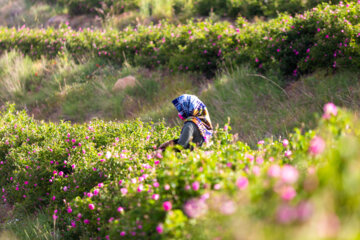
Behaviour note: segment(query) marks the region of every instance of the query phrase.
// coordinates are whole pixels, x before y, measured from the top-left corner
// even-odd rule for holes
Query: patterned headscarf
[[[172,102],[181,116],[185,119],[185,122],[190,121],[194,122],[197,126],[199,128],[200,132],[203,137],[205,141],[209,140],[213,133],[213,129],[208,111],[204,103],[197,97],[193,95],[184,94],[176,98]]]

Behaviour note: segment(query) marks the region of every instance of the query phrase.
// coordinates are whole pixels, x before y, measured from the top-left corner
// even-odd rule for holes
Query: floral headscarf
[[[213,129],[208,111],[204,103],[197,97],[193,95],[184,94],[176,98],[172,102],[181,116],[185,119],[185,122],[190,121],[195,123],[199,129],[201,134],[206,142],[213,134]]]

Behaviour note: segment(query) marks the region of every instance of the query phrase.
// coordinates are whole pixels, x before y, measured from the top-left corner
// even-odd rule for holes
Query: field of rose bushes
[[[307,132],[297,129],[286,139],[261,139],[253,150],[230,133],[231,127],[227,125],[216,129],[214,138],[204,147],[191,152],[186,150],[175,151],[171,149],[161,152],[155,149],[159,144],[179,134],[179,128],[169,128],[163,123],[144,123],[137,121],[120,123],[99,121],[73,125],[67,122],[47,123],[34,120],[23,111],[18,113],[12,105],[8,105],[0,112],[0,173],[1,201],[15,206],[15,211],[35,212],[40,209],[52,218],[54,231],[60,232],[53,238],[68,239],[272,239],[356,239],[360,237],[360,186],[359,163],[360,155],[360,122],[352,113],[328,103],[316,129]]]
[[[324,4],[296,16],[282,15],[275,19],[265,22],[250,23],[239,17],[235,25],[225,22],[218,23],[204,22],[189,22],[184,25],[175,25],[164,22],[149,26],[128,27],[123,31],[111,30],[103,31],[88,29],[74,30],[65,26],[61,29],[30,29],[25,26],[18,29],[0,28],[0,52],[12,49],[17,49],[23,53],[36,58],[44,55],[52,57],[67,51],[77,56],[90,53],[121,63],[128,61],[131,65],[145,66],[151,68],[161,67],[171,71],[198,71],[211,75],[225,65],[236,65],[246,63],[259,70],[287,76],[297,76],[301,74],[308,73],[320,68],[331,69],[348,69],[360,67],[360,6],[359,2],[342,3],[335,5]]]

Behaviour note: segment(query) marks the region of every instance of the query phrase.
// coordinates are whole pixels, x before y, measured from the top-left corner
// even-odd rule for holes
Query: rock
[[[71,27],[76,30],[80,28],[84,29],[85,28],[89,28],[93,27],[96,28],[100,28],[101,26],[101,18],[97,16],[85,15],[77,15],[79,16],[75,16],[70,19],[70,24],[69,22],[70,27]]]
[[[58,27],[62,24],[64,24],[69,23],[70,19],[69,15],[64,14],[62,15],[58,15],[50,18],[47,22],[45,26],[48,27]]]
[[[137,83],[137,81],[135,77],[131,76],[129,76],[122,78],[118,79],[114,86],[113,86],[112,90],[115,92],[121,91],[127,87],[134,87]]]

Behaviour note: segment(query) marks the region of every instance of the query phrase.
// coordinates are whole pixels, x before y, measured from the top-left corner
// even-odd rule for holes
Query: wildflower
[[[156,227],[156,231],[160,234],[164,233],[163,232],[163,228],[162,224],[160,224]]]
[[[294,188],[291,186],[286,186],[286,188],[285,186],[281,192],[281,198],[284,200],[288,201],[292,199],[296,196],[296,192]]]
[[[153,194],[152,197],[153,200],[158,200],[159,198],[159,194]]]
[[[192,183],[192,188],[194,191],[198,191],[200,187],[199,181],[198,183],[197,181]]]
[[[321,137],[315,136],[310,142],[309,151],[311,154],[316,155],[321,154],[325,149],[325,142]]]
[[[282,142],[283,146],[286,147],[289,145],[289,141],[286,139],[285,138]]]
[[[261,157],[257,157],[256,159],[256,163],[260,165],[264,162],[264,159]]]
[[[166,201],[163,203],[163,207],[165,211],[170,211],[172,208],[172,203],[170,201]]]
[[[89,204],[88,206],[90,210],[94,210],[95,209],[95,205],[93,204]]]
[[[191,218],[197,218],[206,214],[208,207],[204,200],[198,199],[191,199],[185,203],[184,206],[184,212]]]
[[[252,154],[245,153],[245,159],[248,159],[251,163],[254,159],[254,156],[250,155]]]
[[[330,103],[325,104],[324,107],[324,113],[322,117],[325,119],[328,119],[332,116],[330,115],[336,116],[338,111],[337,112],[337,108],[336,105],[330,102]]]
[[[242,190],[243,189],[245,189],[248,185],[248,179],[245,177],[242,176],[238,178],[236,182],[237,187]]]
[[[229,215],[233,214],[236,210],[236,204],[231,200],[227,200],[222,202],[220,208],[220,212],[224,214],[225,215]]]
[[[124,211],[123,207],[118,207],[117,211],[120,213],[123,213]]]
[[[254,166],[252,170],[252,171],[255,176],[259,176],[260,174],[260,167],[258,166]]]
[[[292,151],[291,150],[287,150],[288,151],[285,151],[284,155],[286,155],[284,156],[288,158],[292,155]]]
[[[296,182],[298,178],[298,172],[296,168],[290,165],[284,165],[281,170],[280,176],[282,181],[289,184],[292,184]]]
[[[281,172],[281,170],[280,166],[276,165],[272,165],[268,170],[268,176],[275,178],[279,177]]]
[[[121,188],[120,190],[122,194],[122,195],[126,195],[128,191],[127,188]]]
[[[280,223],[285,224],[290,223],[295,220],[296,220],[297,216],[296,209],[290,206],[286,205],[281,205],[277,210],[277,221]]]
[[[297,213],[297,218],[302,221],[305,221],[309,219],[313,212],[313,208],[311,204],[311,203],[304,201],[298,205],[296,209]]]

